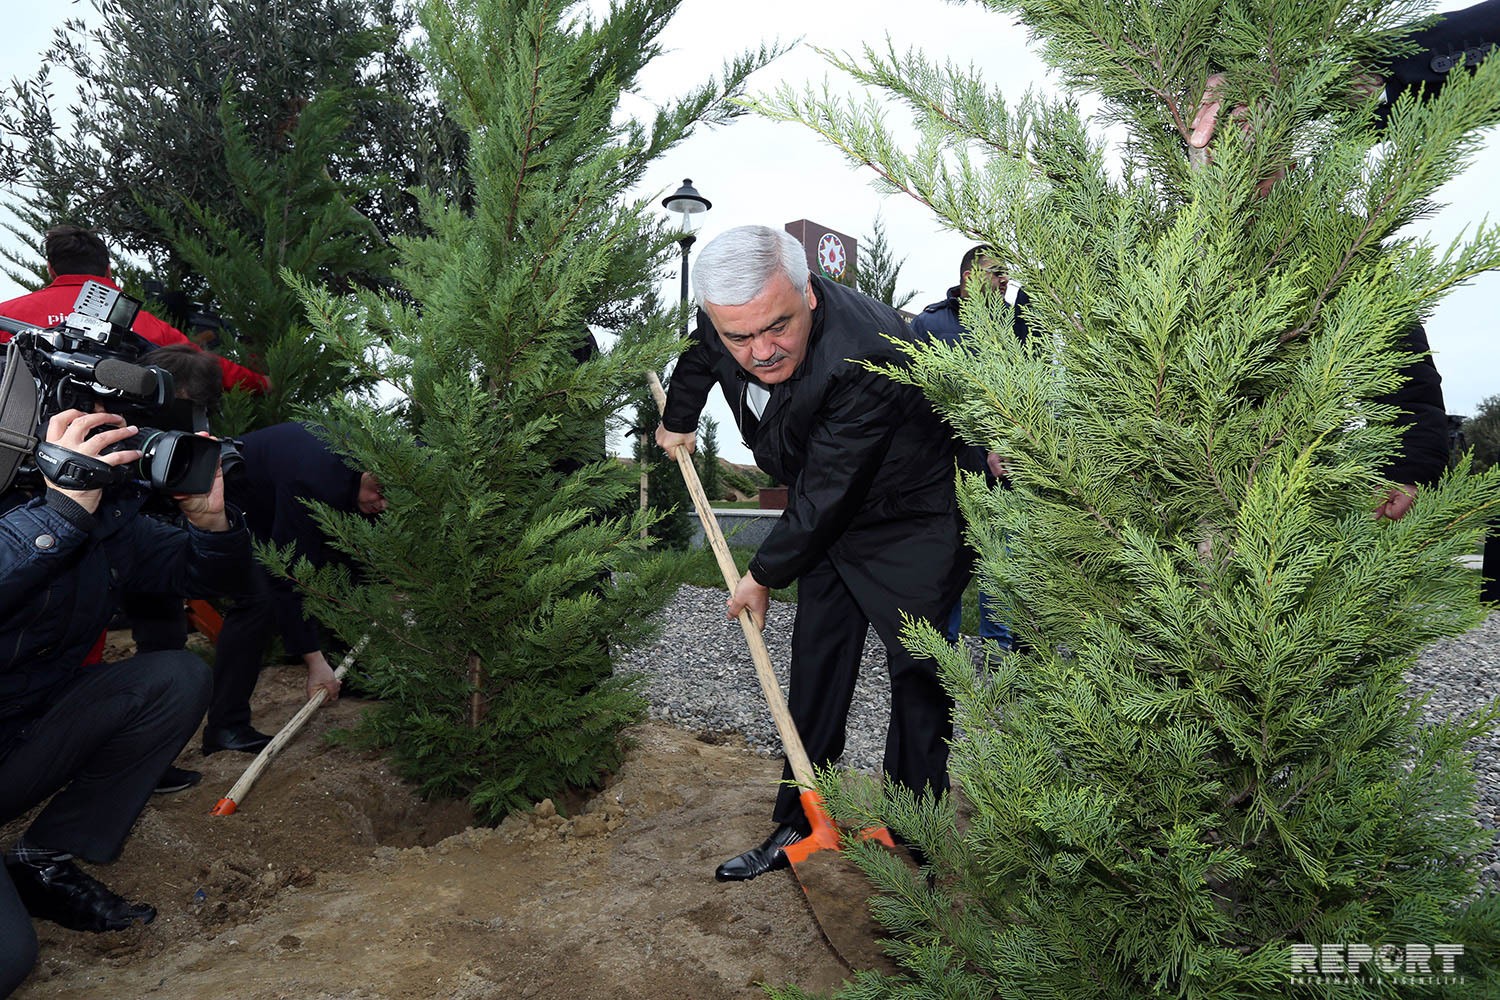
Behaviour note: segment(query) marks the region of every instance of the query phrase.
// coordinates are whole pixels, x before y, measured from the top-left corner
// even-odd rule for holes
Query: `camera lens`
[[[163,492],[190,494],[207,492],[212,487],[219,457],[220,442],[179,431],[165,431],[152,428],[141,428],[138,434],[109,450],[140,450],[141,458],[128,466],[129,474],[148,482],[152,489]]]

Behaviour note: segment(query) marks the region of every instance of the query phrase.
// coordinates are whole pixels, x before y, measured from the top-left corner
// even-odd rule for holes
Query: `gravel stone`
[[[750,748],[768,754],[780,754],[780,741],[763,699],[739,624],[724,617],[726,596],[722,591],[684,585],[660,613],[663,629],[655,643],[627,652],[619,662],[624,672],[641,674],[651,717],[713,738],[741,736]],[[1407,676],[1414,695],[1427,695],[1423,718],[1438,719],[1474,712],[1500,697],[1500,612],[1496,612],[1468,634],[1435,643],[1423,652]],[[880,767],[889,715],[889,693],[883,645],[872,629],[868,634],[850,714],[843,765],[873,774]],[[1500,830],[1500,731],[1492,731],[1472,744],[1479,781],[1478,819],[1490,831]],[[783,690],[786,686],[795,605],[773,601],[763,636]],[[1500,890],[1500,842],[1494,842],[1478,862],[1482,880]]]

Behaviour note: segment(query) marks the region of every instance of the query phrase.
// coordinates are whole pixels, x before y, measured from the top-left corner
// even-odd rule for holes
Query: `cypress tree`
[[[676,315],[657,306],[656,291],[675,241],[651,198],[625,198],[647,167],[702,122],[724,122],[741,112],[730,100],[771,53],[751,53],[641,122],[621,111],[620,100],[659,51],[657,40],[678,0],[623,0],[600,17],[556,0],[433,0],[422,10],[422,57],[446,111],[468,134],[467,191],[461,198],[424,197],[425,237],[397,240],[399,296],[358,291],[345,298],[300,282],[311,323],[326,346],[354,369],[397,387],[402,402],[383,406],[358,394],[335,401],[326,431],[335,447],[381,480],[389,507],[378,520],[318,511],[335,543],[364,564],[359,580],[271,560],[303,584],[310,609],[350,644],[368,633],[361,680],[381,701],[355,735],[390,750],[399,769],[429,794],[466,795],[484,821],[599,778],[620,760],[622,728],[637,718],[643,704],[630,682],[612,672],[612,652],[642,640],[668,586],[661,567],[639,558],[648,517],[616,513],[635,488],[634,478],[600,453],[585,462],[578,442],[597,438],[606,418],[677,351]],[[617,338],[608,351],[587,358],[578,348],[595,324],[611,325]]]
[[[1464,421],[1462,429],[1473,456],[1474,468],[1481,470],[1500,464],[1500,394],[1489,396],[1479,403],[1473,416]]]
[[[701,446],[695,459],[699,469],[700,480],[706,496],[711,500],[723,500],[723,471],[720,463],[718,441],[718,422],[710,416],[705,416],[702,422]]]
[[[761,104],[772,116],[803,121],[935,211],[952,228],[998,249],[1031,298],[1029,341],[1016,344],[1005,304],[980,293],[965,310],[971,345],[914,347],[909,380],[923,389],[966,439],[1006,455],[1014,489],[991,491],[971,477],[960,488],[986,585],[1036,652],[972,665],[930,630],[911,630],[906,641],[940,661],[963,728],[951,765],[973,813],[960,822],[953,803],[915,802],[888,788],[882,798],[826,775],[830,806],[845,819],[887,822],[926,852],[930,881],[912,875],[877,848],[850,845],[878,887],[877,914],[894,935],[900,975],[861,974],[840,997],[1181,998],[1495,996],[1500,900],[1476,889],[1475,857],[1493,838],[1475,822],[1475,778],[1466,741],[1493,727],[1500,708],[1425,726],[1402,678],[1423,646],[1478,623],[1475,580],[1456,563],[1500,505],[1500,475],[1457,467],[1395,523],[1372,516],[1400,433],[1392,407],[1373,402],[1403,379],[1397,337],[1459,281],[1500,264],[1500,227],[1484,223],[1445,249],[1405,233],[1500,115],[1500,59],[1454,75],[1436,95],[1398,98],[1381,129],[1377,101],[1350,84],[1394,42],[1417,5],[1341,0],[1110,3],[997,0],[990,7],[1015,14],[1068,84],[1097,94],[1103,122],[1119,129],[1121,165],[1068,98],[1003,99],[977,73],[891,48],[833,60],[913,110],[921,143],[907,153],[876,112],[785,89]],[[1223,115],[1208,157],[1189,154],[1190,126],[1211,72],[1224,73]],[[1380,955],[1349,978],[1305,976],[1307,948]],[[1452,978],[1403,977],[1436,945],[1462,947]]]
[[[186,198],[172,212],[150,204],[144,208],[178,256],[205,282],[227,326],[217,352],[239,354],[239,334],[256,347],[273,388],[263,396],[237,391],[226,396],[214,430],[228,435],[290,419],[299,406],[321,410],[328,400],[358,386],[358,377],[341,358],[311,335],[297,291],[286,275],[346,288],[354,275],[366,280],[383,277],[391,252],[373,224],[354,207],[360,193],[357,185],[335,181],[328,164],[349,154],[344,94],[329,90],[309,102],[287,126],[281,148],[272,155],[262,154],[251,142],[233,96],[226,95],[219,107],[227,172],[237,205],[233,213]]]

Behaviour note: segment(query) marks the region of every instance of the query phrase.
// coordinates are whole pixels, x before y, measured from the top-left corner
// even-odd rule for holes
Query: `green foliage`
[[[921,137],[906,154],[878,112],[786,89],[760,104],[772,116],[802,121],[933,209],[947,226],[1000,250],[1031,298],[1029,342],[1015,342],[1004,302],[980,293],[964,307],[970,344],[912,346],[913,368],[893,376],[920,386],[967,440],[1005,454],[1015,489],[990,491],[974,476],[959,489],[987,589],[1007,604],[1005,619],[1038,652],[973,667],[929,629],[908,631],[906,642],[939,661],[963,730],[951,767],[974,812],[960,825],[949,802],[919,803],[888,787],[880,797],[830,773],[820,783],[836,816],[898,828],[931,859],[930,885],[860,846],[851,850],[873,880],[901,975],[861,974],[839,997],[1196,998],[1494,996],[1500,940],[1500,898],[1476,891],[1475,855],[1492,841],[1474,820],[1475,780],[1466,741],[1494,727],[1500,705],[1466,719],[1421,726],[1401,676],[1424,646],[1480,620],[1474,578],[1457,564],[1500,506],[1500,471],[1477,476],[1463,461],[1396,523],[1371,517],[1397,437],[1391,406],[1373,401],[1403,381],[1397,336],[1459,281],[1500,264],[1500,227],[1484,223],[1454,247],[1439,249],[1402,234],[1500,116],[1500,59],[1455,77],[1428,101],[1402,97],[1378,132],[1371,100],[1350,96],[1349,82],[1412,7],[1341,0],[1096,4],[1013,1],[990,5],[1016,15],[1068,81],[1101,95],[1103,119],[1125,135],[1123,177],[1070,103],[1030,95],[1010,104],[971,71],[886,49],[834,61],[911,108]],[[1422,986],[1388,978],[1317,986],[1291,982],[1291,944],[1463,943],[1462,982]],[[1211,67],[1226,72],[1225,109],[1248,104],[1248,130],[1222,125],[1207,160],[1187,155],[1189,125]],[[1262,197],[1261,180],[1288,170]]]
[[[66,221],[81,225],[89,223],[74,221],[85,216],[81,214],[79,205],[69,192],[22,192],[15,193],[3,203],[11,218],[0,225],[17,239],[17,247],[0,246],[0,270],[11,280],[28,291],[36,291],[50,282],[42,246],[46,229]]]
[[[314,4],[267,4],[252,0],[92,0],[93,16],[67,19],[33,77],[13,80],[0,113],[0,178],[58,197],[63,195],[119,248],[144,258],[167,283],[199,297],[203,291],[159,223],[189,201],[221,213],[230,229],[259,233],[266,222],[238,199],[227,145],[238,140],[263,164],[281,158],[307,107],[332,91],[342,95],[343,130],[326,170],[357,199],[354,206],[385,235],[417,231],[419,222],[413,189],[462,191],[462,138],[435,100],[430,81],[405,47],[414,19],[407,0],[327,0]],[[78,82],[66,124],[53,115],[59,101],[49,72],[62,65]],[[239,135],[229,135],[221,124],[225,93],[233,95]]]
[[[757,494],[760,487],[772,485],[771,477],[755,466],[743,467],[726,464],[721,465],[723,480],[727,487],[753,499]]]
[[[706,497],[711,501],[723,498],[723,472],[719,457],[718,442],[718,423],[711,417],[705,417],[702,422],[702,431],[699,448],[694,458]]]
[[[872,225],[872,232],[860,242],[860,259],[856,285],[858,290],[897,309],[902,309],[916,297],[916,290],[897,292],[900,272],[905,263],[905,258],[897,259],[894,250],[890,247],[882,217],[878,213]]]
[[[659,420],[658,408],[643,382],[631,392],[629,411],[635,413],[633,444],[633,473],[637,478],[644,473],[646,480],[646,504],[653,516],[648,534],[667,549],[680,550],[688,546],[694,532],[693,506],[685,483],[675,460],[667,457],[655,443],[654,432]],[[637,486],[636,503],[639,507],[639,490]]]
[[[342,153],[349,127],[343,94],[328,90],[303,107],[271,160],[262,160],[249,140],[236,99],[228,93],[219,107],[228,176],[237,200],[237,211],[184,199],[173,211],[142,205],[184,262],[206,281],[230,330],[247,332],[249,342],[259,345],[273,387],[264,397],[238,391],[226,400],[216,429],[232,434],[290,419],[298,408],[321,409],[328,400],[359,386],[354,371],[311,335],[298,294],[289,277],[347,287],[352,276],[384,277],[390,254],[374,227],[353,205],[359,193],[333,180],[326,167]],[[222,351],[234,354],[234,336],[224,334]],[[254,220],[255,229],[243,231],[234,220]]]
[[[656,38],[678,5],[670,0],[627,0],[600,19],[546,0],[435,0],[423,10],[423,58],[446,110],[468,133],[467,195],[422,201],[429,236],[396,240],[398,296],[357,290],[346,297],[297,281],[319,341],[354,372],[393,383],[405,402],[384,407],[356,394],[333,401],[327,429],[333,446],[382,482],[389,508],[376,520],[318,512],[336,545],[364,563],[362,580],[278,564],[303,583],[310,610],[349,643],[369,633],[362,682],[383,701],[358,730],[360,738],[390,749],[399,768],[428,794],[466,795],[486,822],[571,786],[588,786],[620,761],[622,729],[641,712],[642,700],[612,669],[612,651],[642,642],[669,586],[664,566],[643,556],[651,517],[633,511],[634,476],[611,458],[585,461],[579,446],[679,349],[673,313],[658,310],[654,294],[675,241],[651,200],[624,200],[651,160],[676,145],[698,122],[723,122],[740,112],[730,100],[769,53],[747,55],[643,124],[621,113],[620,99],[659,50]],[[601,324],[618,334],[609,352],[579,359],[583,333]]]
[[[1479,404],[1474,415],[1463,422],[1462,429],[1470,449],[1475,470],[1481,471],[1500,464],[1500,395],[1491,395]]]

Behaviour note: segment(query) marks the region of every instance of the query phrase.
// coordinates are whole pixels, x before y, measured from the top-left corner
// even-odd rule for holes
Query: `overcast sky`
[[[913,307],[940,299],[956,279],[957,260],[970,241],[941,227],[926,209],[906,197],[879,194],[869,172],[857,170],[804,127],[747,117],[726,128],[702,131],[663,158],[647,176],[643,192],[658,200],[688,177],[714,205],[705,218],[699,245],[726,229],[751,222],[778,225],[805,217],[861,239],[869,233],[877,211],[883,215],[891,245],[905,260],[900,287],[918,291]],[[661,40],[670,52],[645,72],[641,101],[666,99],[715,71],[735,53],[770,38],[804,43],[754,78],[752,90],[769,91],[782,81],[819,83],[830,73],[811,46],[853,51],[866,42],[882,47],[888,34],[900,49],[912,47],[980,68],[988,81],[1014,100],[1032,85],[1051,86],[1038,59],[1028,50],[1023,31],[975,4],[957,5],[938,0],[762,0],[748,5],[714,0],[688,0]],[[1451,413],[1468,414],[1482,398],[1500,392],[1500,332],[1495,327],[1500,278],[1491,273],[1449,295],[1427,325]],[[1439,199],[1451,205],[1425,224],[1434,239],[1444,242],[1486,216],[1500,216],[1500,142],[1493,134],[1467,172],[1442,192]],[[11,37],[3,77],[30,76],[52,31],[66,16],[93,16],[92,4],[70,0],[0,0],[0,19]],[[733,460],[749,462],[725,407],[719,406],[722,453]],[[0,300],[19,293],[0,275]],[[674,300],[679,290],[675,272],[662,293]],[[1466,2],[1438,3],[1443,11],[1467,6]]]

